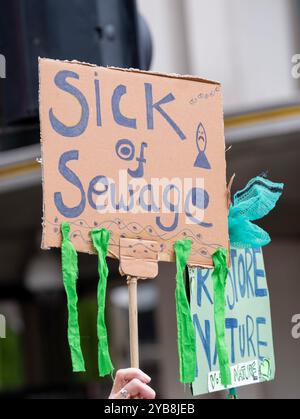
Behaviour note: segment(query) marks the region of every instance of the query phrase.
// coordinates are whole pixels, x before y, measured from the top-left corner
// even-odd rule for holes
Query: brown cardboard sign
[[[120,241],[120,271],[122,275],[143,279],[150,279],[155,278],[158,274],[158,260],[159,244],[155,241],[141,240],[121,238]]]
[[[174,261],[173,245],[176,240],[189,239],[193,242],[189,264],[207,267],[213,266],[211,256],[218,247],[228,247],[227,200],[224,130],[221,88],[218,83],[188,76],[168,75],[124,69],[99,67],[82,63],[40,59],[40,112],[44,195],[43,248],[60,247],[61,242],[60,227],[63,220],[69,222],[71,227],[71,238],[76,250],[83,252],[93,252],[89,233],[91,229],[105,227],[111,231],[109,256],[120,258],[120,238],[151,241],[158,243],[158,259],[164,261]]]

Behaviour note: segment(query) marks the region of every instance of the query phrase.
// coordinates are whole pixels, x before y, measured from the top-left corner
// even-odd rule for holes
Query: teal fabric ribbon
[[[68,313],[68,339],[71,355],[73,372],[85,372],[85,365],[80,342],[80,333],[79,329],[77,305],[78,301],[76,287],[78,276],[78,266],[77,253],[69,237],[70,229],[70,225],[64,221],[61,226],[62,237],[61,254],[63,281],[67,297]]]
[[[214,270],[212,274],[214,293],[214,320],[215,326],[216,344],[219,363],[221,379],[221,383],[226,387],[231,385],[231,374],[229,360],[225,337],[225,293],[228,270],[227,265],[227,250],[223,248],[219,248],[213,255]]]
[[[176,303],[177,331],[179,364],[180,368],[180,381],[187,384],[194,382],[196,371],[196,346],[195,331],[186,292],[184,280],[184,274],[191,249],[191,240],[183,240],[181,241],[176,241],[174,247],[176,258],[176,266],[177,270],[176,277],[176,293],[175,291]]]
[[[110,238],[110,233],[107,229],[103,228],[101,229],[93,229],[91,232],[91,236],[94,248],[96,249],[98,256],[98,270],[99,278],[97,294],[98,308],[97,324],[98,346],[98,368],[100,377],[103,377],[113,372],[114,368],[111,361],[108,342],[107,331],[105,320],[105,309],[106,293],[108,273],[108,267],[106,261],[109,240]]]
[[[280,183],[274,183],[262,176],[258,176],[249,181],[245,188],[234,195],[233,202],[230,208],[228,218],[230,242],[231,246],[241,248],[257,248],[267,245],[271,240],[269,234],[261,228],[251,222],[261,218],[268,214],[275,206],[283,191],[284,184]]]
[[[237,392],[235,388],[232,388],[231,390],[230,388],[228,394],[227,399],[238,399],[238,397]]]

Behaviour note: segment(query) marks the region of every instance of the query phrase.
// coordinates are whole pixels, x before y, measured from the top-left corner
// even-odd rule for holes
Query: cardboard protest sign
[[[111,231],[109,246],[109,256],[120,258],[120,238],[142,240],[137,244],[146,254],[152,251],[153,242],[158,244],[158,260],[174,261],[173,243],[180,239],[191,239],[193,243],[189,264],[212,267],[212,255],[218,247],[228,248],[227,203],[224,133],[221,89],[218,83],[186,76],[165,75],[139,71],[98,67],[86,64],[41,59],[39,64],[40,70],[40,112],[44,195],[43,248],[59,247],[61,243],[60,226],[64,220],[71,225],[71,239],[77,251],[92,252],[90,229],[104,227]],[[143,240],[152,242],[149,246]]]
[[[226,339],[231,366],[232,387],[239,387],[274,379],[275,373],[275,366],[269,296],[262,253],[262,249],[241,249],[231,248],[231,267],[228,274],[226,289],[226,317],[225,321]],[[190,279],[191,307],[196,336],[197,356],[197,371],[196,378],[192,386],[194,396],[206,393],[225,390],[221,383],[215,344],[215,337],[213,305],[213,291],[212,270],[197,268],[189,268]]]

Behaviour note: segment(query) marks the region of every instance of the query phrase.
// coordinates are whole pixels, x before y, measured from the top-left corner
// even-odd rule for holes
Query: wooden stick
[[[138,318],[137,295],[137,282],[138,278],[128,276],[127,279],[128,288],[129,296],[129,322],[130,344],[130,352],[131,368],[139,368],[139,355],[138,332]]]

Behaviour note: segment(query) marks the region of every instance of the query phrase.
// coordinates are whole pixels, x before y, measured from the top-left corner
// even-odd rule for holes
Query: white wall
[[[203,77],[219,80],[223,83],[225,108],[228,110],[280,102],[290,99],[297,91],[298,82],[291,77],[291,58],[297,51],[296,37],[294,0],[155,0],[137,0],[140,10],[148,21],[154,38],[154,57],[152,69],[161,71],[197,74]]]
[[[171,73],[186,74],[188,71],[188,66],[187,45],[184,14],[184,2],[181,0],[138,0],[137,3],[140,11],[146,19],[150,27],[153,41],[154,51],[152,66],[152,70]]]

